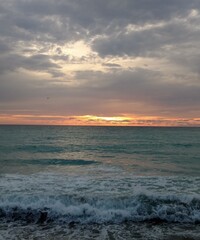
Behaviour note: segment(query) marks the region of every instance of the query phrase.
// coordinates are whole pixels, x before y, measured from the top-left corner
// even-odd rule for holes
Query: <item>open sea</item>
[[[200,128],[123,127],[81,127],[59,126],[0,126],[0,240],[15,240],[32,239],[37,240],[94,239],[113,240],[117,239],[174,240],[200,240]]]

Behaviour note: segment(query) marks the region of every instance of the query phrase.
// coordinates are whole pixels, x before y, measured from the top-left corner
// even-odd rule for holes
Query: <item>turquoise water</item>
[[[0,159],[1,173],[17,172],[24,171],[24,173],[31,171],[45,170],[49,168],[54,169],[54,164],[57,171],[60,165],[62,171],[65,166],[77,165],[78,166],[94,164],[98,165],[117,166],[131,172],[135,175],[176,175],[198,176],[200,171],[200,128],[146,128],[124,127],[74,127],[32,126],[1,126],[0,129]]]
[[[0,126],[0,234],[3,239],[49,239],[176,239],[187,239],[186,237],[200,240],[200,128],[167,128],[123,127],[73,127],[51,126]]]

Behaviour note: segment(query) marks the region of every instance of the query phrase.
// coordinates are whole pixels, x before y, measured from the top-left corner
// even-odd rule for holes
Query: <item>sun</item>
[[[93,122],[97,124],[103,124],[107,125],[112,124],[116,125],[117,124],[122,125],[126,125],[131,119],[130,117],[122,116],[102,116],[88,115],[84,115],[86,116],[81,116],[81,119],[84,121]]]

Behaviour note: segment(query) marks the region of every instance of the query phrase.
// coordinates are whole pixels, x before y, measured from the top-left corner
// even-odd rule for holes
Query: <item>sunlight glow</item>
[[[98,120],[114,122],[122,122],[133,119],[129,117],[115,116],[110,117],[104,116],[100,116],[86,115],[87,116],[83,116],[83,118],[94,120],[95,120],[99,121]]]
[[[165,118],[157,116],[158,117],[146,116],[125,116],[127,115],[121,116],[96,116],[92,115],[74,116],[52,115],[41,115],[19,114],[12,115],[10,114],[0,114],[0,124],[17,124],[22,125],[20,124],[31,125],[54,125],[87,126],[162,126],[166,127],[177,126],[196,126],[200,127],[200,118]]]

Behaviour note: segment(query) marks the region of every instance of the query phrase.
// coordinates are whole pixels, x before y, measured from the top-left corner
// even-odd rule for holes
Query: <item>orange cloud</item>
[[[37,125],[76,125],[85,126],[83,125],[90,126],[200,126],[200,118],[165,118],[157,116],[135,116],[131,115],[113,116],[96,116],[92,115],[74,116],[65,116],[61,115],[57,116],[51,115],[28,115],[18,114],[14,115],[8,114],[0,114],[0,124],[14,124]]]

